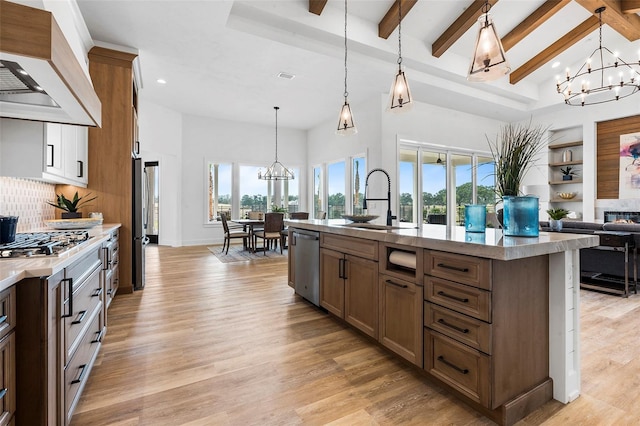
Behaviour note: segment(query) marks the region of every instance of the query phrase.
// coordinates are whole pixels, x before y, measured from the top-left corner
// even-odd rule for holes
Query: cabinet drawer
[[[102,291],[100,279],[101,270],[97,267],[93,272],[73,293],[73,299],[69,298],[65,303],[64,310],[68,316],[64,317],[65,333],[66,360],[70,359],[77,347],[81,339],[82,331],[86,329],[88,320],[93,317],[95,311],[100,309]]]
[[[425,274],[446,279],[489,290],[491,290],[491,264],[489,259],[484,259],[471,256],[462,255],[435,251],[425,250],[425,258],[424,262]]]
[[[324,233],[320,233],[320,246],[340,251],[344,253],[358,256],[373,260],[378,260],[378,242],[364,239]]]
[[[100,247],[97,247],[85,256],[65,269],[65,278],[73,280],[73,292],[77,291],[77,288],[82,285],[84,280],[94,271],[94,269],[101,265],[100,251]],[[65,286],[65,294],[64,295],[65,299],[69,297],[68,290],[68,286]]]
[[[430,302],[449,308],[462,313],[487,322],[491,322],[491,293],[485,290],[436,278],[425,276],[425,299]]]
[[[11,333],[0,341],[0,408],[1,412],[0,417],[0,425],[9,424],[9,420],[11,420],[16,410],[16,378],[15,355],[15,333]]]
[[[102,333],[102,329],[100,325],[100,315],[96,314],[91,319],[90,327],[80,340],[80,343],[76,352],[69,362],[64,372],[65,386],[65,392],[64,396],[65,402],[65,413],[68,421],[70,420],[76,403],[84,386],[88,377],[94,361],[101,344]]]
[[[424,338],[425,370],[429,373],[452,387],[466,396],[486,407],[490,407],[490,357],[469,347],[429,329],[425,329]]]
[[[440,306],[428,302],[424,302],[424,326],[440,332],[487,354],[491,355],[491,325],[482,321],[470,317]]]
[[[16,321],[16,286],[14,285],[0,293],[0,339],[9,333],[15,327]]]

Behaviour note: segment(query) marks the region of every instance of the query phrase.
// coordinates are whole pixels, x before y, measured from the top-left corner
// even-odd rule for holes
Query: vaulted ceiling
[[[344,47],[345,13],[343,0],[156,1],[132,2],[100,0],[77,0],[92,37],[96,40],[139,49],[143,81],[143,96],[162,105],[187,113],[262,124],[272,124],[272,106],[280,105],[279,120],[282,126],[305,129],[337,117],[344,89]],[[358,103],[376,101],[388,91],[397,66],[398,44],[398,1],[402,1],[402,57],[415,99],[449,108],[511,121],[525,118],[535,111],[567,108],[555,90],[555,75],[564,73],[566,66],[576,70],[598,45],[598,19],[594,10],[603,5],[603,43],[629,61],[637,61],[640,48],[640,0],[489,0],[492,16],[503,42],[512,71],[508,76],[492,83],[470,83],[466,78],[484,0],[348,0],[348,96],[358,120]],[[296,76],[289,80],[278,77],[281,72]],[[163,87],[156,83],[157,77],[168,81]]]

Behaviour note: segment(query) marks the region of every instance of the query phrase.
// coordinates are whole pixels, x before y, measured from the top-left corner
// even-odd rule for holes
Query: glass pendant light
[[[398,4],[398,49],[399,53],[398,58],[398,72],[392,84],[390,92],[390,96],[388,104],[388,110],[395,112],[405,112],[412,108],[413,102],[409,86],[402,68],[401,32],[402,12],[402,0],[397,0]]]
[[[274,109],[276,114],[275,139],[275,161],[269,166],[264,174],[263,174],[261,170],[258,173],[258,179],[267,180],[290,180],[294,179],[294,175],[292,171],[286,168],[283,164],[278,161],[278,135],[277,118],[279,107],[274,105]]]
[[[356,134],[357,132],[350,106],[348,102],[347,77],[348,73],[347,72],[347,0],[345,0],[345,21],[344,32],[345,34],[344,39],[345,51],[344,62],[345,66],[344,91],[344,104],[341,109],[336,134],[344,136]]]
[[[495,80],[509,73],[511,69],[505,55],[505,52],[492,20],[488,13],[491,7],[488,0],[486,0],[482,10],[483,13],[478,20],[480,27],[476,41],[473,59],[471,63],[467,80],[475,82],[486,82]]]

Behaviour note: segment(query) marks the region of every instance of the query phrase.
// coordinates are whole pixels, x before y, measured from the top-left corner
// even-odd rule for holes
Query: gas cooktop
[[[0,244],[0,258],[18,258],[33,257],[56,256],[91,239],[87,231],[53,231],[51,232],[21,233],[16,234],[15,241],[11,243]]]

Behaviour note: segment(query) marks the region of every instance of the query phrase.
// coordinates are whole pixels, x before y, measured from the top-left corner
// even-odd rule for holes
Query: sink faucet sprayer
[[[388,203],[387,216],[386,225],[391,227],[392,223],[392,219],[396,219],[396,216],[392,216],[391,207],[391,183],[389,174],[384,170],[380,168],[375,168],[370,171],[366,176],[365,185],[363,205],[363,210],[367,210],[367,200],[378,201],[382,201],[386,200]],[[381,172],[386,175],[388,182],[388,194],[386,199],[382,198],[367,198],[368,179],[372,173],[377,171]]]

